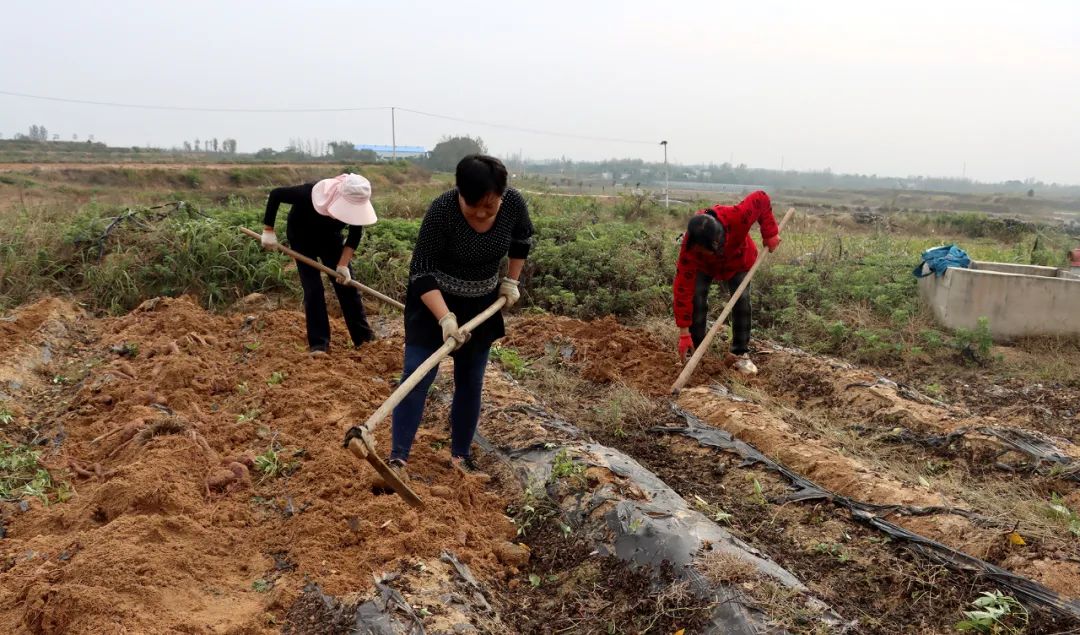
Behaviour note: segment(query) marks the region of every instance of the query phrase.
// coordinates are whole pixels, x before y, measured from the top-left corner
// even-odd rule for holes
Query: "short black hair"
[[[708,213],[696,215],[689,220],[687,228],[687,242],[688,246],[696,245],[710,251],[717,251],[714,246],[718,243],[722,246],[725,239],[725,227],[714,217]]]
[[[459,162],[456,168],[456,188],[468,205],[476,205],[487,196],[493,193],[500,198],[506,191],[508,179],[508,172],[505,166],[499,159],[487,155],[473,154],[465,157]]]

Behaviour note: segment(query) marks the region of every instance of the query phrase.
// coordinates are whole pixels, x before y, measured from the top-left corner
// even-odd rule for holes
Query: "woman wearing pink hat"
[[[291,205],[286,232],[291,248],[336,270],[339,275],[332,280],[353,344],[357,347],[375,338],[367,321],[359,291],[346,283],[353,278],[349,264],[361,239],[364,226],[374,224],[377,219],[371,201],[371,187],[367,178],[354,174],[343,174],[333,178],[291,187],[276,188],[270,192],[263,220],[262,245],[268,248],[277,243],[274,225],[280,203]],[[303,291],[309,349],[313,355],[324,355],[329,351],[330,329],[322,280],[318,270],[302,263],[296,263]],[[343,243],[341,232],[347,225],[350,229]]]

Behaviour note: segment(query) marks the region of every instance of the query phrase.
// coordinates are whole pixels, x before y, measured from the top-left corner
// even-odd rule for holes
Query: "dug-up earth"
[[[506,569],[497,559],[515,533],[501,497],[453,476],[444,452],[418,452],[409,466],[428,502],[422,518],[394,496],[377,496],[371,489],[374,472],[340,447],[345,428],[363,421],[392,391],[388,380],[400,373],[400,339],[393,338],[325,359],[310,359],[303,344],[303,317],[292,311],[262,311],[250,316],[210,314],[185,299],[150,300],[125,317],[97,320],[56,299],[24,307],[0,323],[0,388],[12,415],[5,437],[38,445],[55,481],[67,480],[71,491],[64,502],[30,499],[4,506],[5,536],[0,545],[0,633],[279,632],[310,581],[329,596],[344,597],[370,589],[374,575],[424,561],[437,562],[444,551],[452,552],[477,575],[491,580]],[[429,443],[427,430],[417,439],[417,447]],[[269,473],[263,468],[270,457],[277,465]]]
[[[542,448],[535,412],[573,422],[589,438],[626,453],[673,489],[684,508],[693,507],[758,556],[802,582],[782,590],[741,566],[703,560],[697,565],[712,584],[735,589],[767,625],[796,632],[950,632],[979,590],[997,588],[984,572],[933,556],[957,552],[1024,577],[1061,604],[1055,609],[1031,600],[1030,633],[1070,629],[1080,581],[1080,550],[1068,518],[1048,505],[1080,511],[1076,464],[1080,449],[1052,432],[960,404],[947,405],[848,364],[758,342],[762,373],[752,380],[731,375],[719,358],[708,357],[689,387],[672,403],[665,394],[680,370],[667,342],[609,319],[588,322],[544,316],[515,319],[503,347],[517,352],[525,362],[492,364],[481,431],[494,443],[480,454],[496,481],[468,480],[450,469],[443,419],[446,399],[438,385],[409,466],[413,487],[427,502],[422,512],[373,489],[374,472],[341,447],[344,430],[363,421],[388,397],[401,370],[401,328],[384,327],[381,339],[356,351],[338,347],[326,358],[307,357],[302,314],[255,300],[225,315],[207,312],[189,300],[158,298],[119,318],[94,318],[63,299],[43,299],[0,319],[0,401],[4,406],[3,440],[36,446],[55,486],[47,494],[3,502],[0,547],[0,633],[349,633],[367,606],[382,606],[431,632],[670,632],[702,622],[715,608],[676,598],[672,576],[645,576],[564,533],[578,528],[570,517],[549,523],[495,459],[491,447]],[[749,444],[773,463],[747,460],[691,434],[690,422]],[[941,545],[937,552],[885,535],[864,514]],[[794,497],[790,474],[798,474],[826,493],[813,499]],[[813,599],[814,612],[797,614],[791,588]],[[388,423],[376,437],[386,445]]]

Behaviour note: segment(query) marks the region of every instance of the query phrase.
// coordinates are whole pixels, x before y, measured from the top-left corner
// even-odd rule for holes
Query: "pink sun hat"
[[[334,218],[349,225],[366,226],[376,223],[377,219],[375,211],[371,203],[371,184],[364,176],[350,173],[318,181],[313,188],[311,197],[314,208],[320,214]]]

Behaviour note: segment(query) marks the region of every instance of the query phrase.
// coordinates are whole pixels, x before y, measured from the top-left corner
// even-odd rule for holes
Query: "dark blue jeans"
[[[748,354],[751,331],[752,311],[749,284],[742,296],[736,302],[731,313],[732,335],[731,352],[736,355]],[[708,297],[710,286],[714,280],[708,274],[698,273],[695,283],[695,291],[693,299],[693,314],[690,332],[696,349],[703,340],[707,331]],[[724,283],[732,294],[746,277],[746,272],[739,272]]]
[[[488,360],[490,347],[476,347],[468,355],[458,354],[454,356],[454,393],[450,415],[451,437],[451,455],[457,457],[468,457],[480,414],[484,373]],[[436,378],[439,369],[435,368],[423,378],[393,411],[391,459],[407,460],[423,415],[425,403],[429,388]],[[409,377],[436,350],[416,345],[406,345],[402,381]]]

